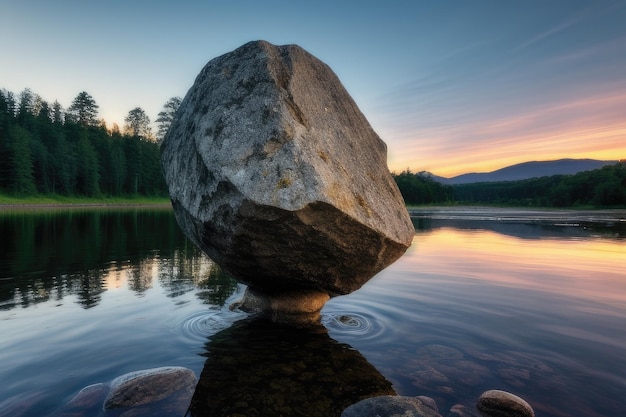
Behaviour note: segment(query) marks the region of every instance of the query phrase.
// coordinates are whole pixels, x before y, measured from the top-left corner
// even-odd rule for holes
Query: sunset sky
[[[121,127],[128,112],[139,105],[154,121],[169,97],[184,96],[202,67],[211,59],[252,40],[263,39],[275,44],[298,44],[329,65],[335,71],[379,135],[388,145],[390,169],[398,172],[407,168],[416,171],[426,170],[442,176],[488,171],[523,161],[568,158],[626,159],[626,0],[448,1],[401,1],[369,2],[345,0],[296,1],[78,0],[0,0],[0,87],[18,94],[27,87],[46,100],[68,107],[79,92],[88,91],[100,107],[100,117]]]

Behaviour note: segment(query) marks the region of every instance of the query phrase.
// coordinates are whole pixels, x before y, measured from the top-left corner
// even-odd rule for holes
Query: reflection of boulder
[[[331,294],[346,294],[358,289],[374,275],[400,257],[410,245],[414,231],[403,200],[386,166],[386,145],[373,130],[337,77],[327,65],[296,45],[278,46],[257,40],[210,61],[200,73],[181,104],[162,146],[163,167],[176,217],[184,233],[222,267],[251,288],[243,305],[270,309],[275,319],[281,322],[282,312],[298,317],[314,304],[320,308]],[[283,294],[299,294],[297,302]],[[313,303],[299,301],[309,298]]]
[[[212,336],[207,345],[207,359],[191,403],[191,415],[195,417],[213,417],[237,415],[248,416],[339,416],[346,407],[363,399],[374,396],[394,394],[391,384],[357,351],[348,345],[340,343],[330,338],[323,327],[299,329],[258,319],[246,319]]]

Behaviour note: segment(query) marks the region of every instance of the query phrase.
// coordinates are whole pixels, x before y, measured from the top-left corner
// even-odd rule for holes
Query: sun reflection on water
[[[438,275],[456,276],[462,270],[462,279],[487,281],[491,284],[553,293],[623,305],[626,300],[626,271],[623,264],[626,259],[626,241],[596,238],[578,239],[525,239],[483,230],[478,231],[441,228],[434,231],[417,234],[411,248],[402,260],[403,268],[424,273],[430,268]]]

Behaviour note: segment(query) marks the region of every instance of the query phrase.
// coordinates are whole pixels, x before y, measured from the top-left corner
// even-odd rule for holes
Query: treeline
[[[454,185],[444,185],[434,180],[430,174],[424,172],[413,173],[408,170],[393,176],[407,204],[486,204],[533,207],[626,206],[626,159],[618,163],[595,170],[582,172],[574,175],[558,175],[517,181],[477,183]]]
[[[93,98],[87,92],[81,92],[66,110],[56,101],[50,104],[28,88],[16,96],[7,90],[0,90],[0,154],[4,158],[0,168],[0,192],[18,196],[28,196],[40,194],[50,194],[72,196],[167,196],[167,188],[161,172],[158,138],[151,134],[150,120],[142,109],[138,107],[129,112],[123,132],[117,125],[108,130],[104,120],[98,119],[98,106]],[[174,98],[166,103],[164,111],[159,114],[159,137],[166,132],[180,99]]]
[[[434,180],[431,174],[423,171],[415,174],[408,169],[399,174],[391,173],[404,199],[406,204],[413,205],[418,205],[438,203],[444,203],[448,204],[454,202],[453,190],[451,186],[444,185]]]

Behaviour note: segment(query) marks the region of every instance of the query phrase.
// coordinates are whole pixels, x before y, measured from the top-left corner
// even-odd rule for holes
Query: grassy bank
[[[71,196],[49,195],[37,195],[25,197],[18,197],[0,193],[0,206],[51,206],[72,205],[79,206],[102,205],[170,205],[170,200],[166,197],[150,197],[144,196],[122,197],[89,197]]]

